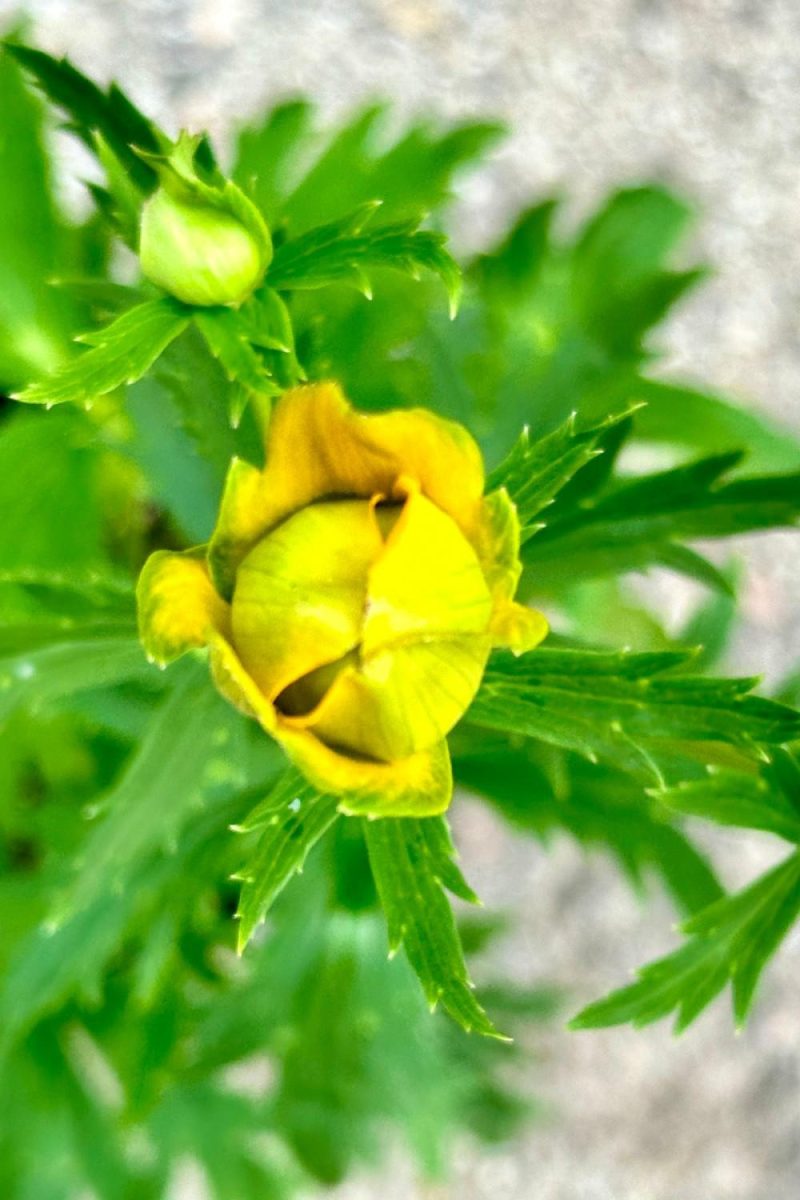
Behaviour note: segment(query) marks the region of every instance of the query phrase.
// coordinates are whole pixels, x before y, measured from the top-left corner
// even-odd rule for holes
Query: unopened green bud
[[[248,297],[261,281],[265,267],[258,247],[248,230],[235,218],[216,208],[178,201],[162,188],[145,205],[142,216],[140,242],[140,259],[143,272],[149,280],[187,304],[204,306],[238,304]]]
[[[211,183],[200,178],[194,169],[193,153],[197,141],[183,134],[169,156],[147,156],[161,178],[160,186],[144,205],[141,218],[139,253],[142,271],[149,280],[186,304],[198,306],[236,305],[246,300],[260,283],[272,256],[271,236],[258,210],[236,185],[220,176]]]

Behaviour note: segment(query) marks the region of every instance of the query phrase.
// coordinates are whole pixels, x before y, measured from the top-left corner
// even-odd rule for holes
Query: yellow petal
[[[256,541],[285,517],[313,501],[334,496],[369,498],[376,494],[391,496],[400,475],[405,474],[418,481],[423,493],[453,518],[470,541],[477,533],[483,486],[483,469],[480,451],[465,429],[421,408],[378,414],[364,414],[353,411],[335,383],[323,383],[296,388],[284,394],[276,405],[268,431],[265,466],[262,472],[238,463],[231,471],[210,548],[211,572],[224,595],[230,595],[237,565]]]
[[[539,611],[517,603],[504,601],[497,605],[493,614],[490,630],[493,646],[510,649],[516,656],[533,649],[544,640],[549,630],[548,622],[544,615]]]
[[[213,632],[228,630],[230,608],[219,596],[212,586],[202,548],[181,553],[158,551],[149,557],[140,575],[137,590],[140,636],[146,651],[154,660],[164,664],[193,648],[207,645]]]
[[[248,716],[253,717],[281,744],[287,754],[314,786],[327,793],[340,796],[340,810],[346,813],[373,816],[417,816],[436,815],[446,810],[452,795],[452,776],[448,749],[445,742],[391,764],[375,762],[350,757],[326,746],[309,730],[295,727],[273,708],[244,669],[233,648],[221,635],[213,635],[211,643],[211,667],[215,684],[226,698]]]
[[[520,551],[520,526],[516,507],[511,500],[506,489],[502,488],[484,496],[481,512],[477,548],[487,582],[494,598],[509,600],[513,598],[521,574]]]
[[[346,814],[374,817],[418,817],[438,815],[446,810],[452,797],[452,776],[448,746],[444,740],[429,749],[389,764],[356,759],[341,754],[323,744],[308,730],[289,729],[282,720],[275,734],[290,757],[315,787],[340,797],[339,809]]]
[[[491,598],[481,566],[475,551],[452,519],[413,487],[401,513],[390,533],[386,545],[369,572],[367,610],[363,628],[363,651],[366,656],[400,639],[448,637],[467,633],[485,634],[492,610]]]
[[[340,659],[360,642],[369,567],[383,549],[383,541],[368,500],[318,502],[293,514],[253,548],[238,568],[232,608],[233,641],[243,665],[269,700],[273,700],[290,684],[319,667]]]
[[[491,644],[488,635],[475,635],[445,640],[409,643],[379,651],[367,657],[358,665],[342,669],[318,707],[304,717],[285,718],[286,725],[308,728],[327,743],[352,753],[389,762],[423,751],[441,740],[454,726],[470,704],[480,684]]]
[[[481,517],[480,531],[477,544],[485,576],[492,594],[493,605],[490,627],[493,646],[509,648],[516,655],[532,649],[544,639],[548,631],[547,619],[540,612],[512,601],[521,575],[520,552],[520,530],[517,510],[504,488],[485,496]]]

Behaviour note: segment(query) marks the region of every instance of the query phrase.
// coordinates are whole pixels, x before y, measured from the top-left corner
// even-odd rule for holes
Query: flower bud
[[[194,647],[209,646],[213,680],[224,695],[272,734],[316,788],[339,797],[342,810],[374,816],[424,816],[441,812],[450,801],[452,783],[446,737],[473,701],[492,647],[505,646],[520,654],[539,643],[548,626],[542,615],[512,601],[519,577],[519,522],[513,505],[503,490],[483,495],[483,468],[478,448],[464,429],[420,409],[366,416],[353,411],[335,386],[324,383],[287,392],[277,405],[269,428],[264,469],[234,459],[210,546],[180,555],[157,551],[144,567],[138,590],[141,633],[150,656],[162,662]]]
[[[141,217],[140,256],[142,271],[149,280],[186,304],[202,306],[238,304],[245,300],[260,283],[264,270],[259,250],[252,237],[239,221],[222,211],[200,204],[182,202],[160,188],[146,203]]]
[[[238,305],[248,298],[261,281],[272,255],[270,234],[257,209],[236,185],[220,176],[210,183],[198,176],[193,159],[197,140],[183,134],[167,157],[146,156],[159,175],[160,186],[144,205],[141,218],[139,250],[142,272],[151,282],[186,304],[197,306]]]

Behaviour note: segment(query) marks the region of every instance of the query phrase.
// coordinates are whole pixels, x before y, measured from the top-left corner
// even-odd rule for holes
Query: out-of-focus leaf
[[[271,223],[284,220],[294,233],[340,218],[360,204],[377,199],[385,201],[384,219],[394,221],[438,208],[449,199],[454,177],[463,167],[479,159],[504,131],[498,123],[483,122],[459,124],[443,131],[424,120],[413,125],[387,146],[379,128],[386,111],[381,105],[361,109],[341,127],[321,139],[311,134],[312,110],[301,101],[282,105],[269,114],[262,128],[245,132],[241,138],[236,176],[244,186],[257,175],[255,195]]]
[[[125,634],[117,623],[98,635],[91,628],[72,632],[55,629],[49,643],[35,645],[16,653],[7,646],[14,636],[5,632],[6,647],[0,646],[0,721],[19,707],[39,709],[73,692],[102,687],[145,674],[147,669],[140,646],[133,631]],[[33,636],[37,640],[38,628],[34,627]]]
[[[21,74],[9,55],[0,53],[0,176],[6,182],[0,191],[0,390],[7,391],[20,386],[33,375],[55,369],[63,357],[65,340],[75,318],[75,306],[70,298],[48,285],[53,274],[75,269],[72,241],[52,199],[49,165],[44,153],[40,105],[23,86]]]
[[[706,391],[659,379],[638,378],[633,389],[635,397],[647,403],[637,419],[639,436],[647,440],[668,443],[702,453],[711,454],[726,450],[746,450],[745,467],[752,472],[787,472],[800,470],[800,442],[790,430],[780,428],[764,415],[757,414]]]
[[[36,567],[41,570],[56,569],[74,574],[97,568],[103,561],[103,524],[98,483],[98,457],[90,442],[90,432],[83,415],[70,411],[49,414],[20,410],[0,427],[0,511],[14,516],[0,523],[0,570]],[[32,482],[33,463],[36,475]]]
[[[105,93],[65,58],[57,59],[40,50],[12,42],[5,42],[5,49],[31,74],[50,101],[66,111],[69,117],[70,127],[90,149],[94,149],[93,133],[100,132],[137,186],[146,191],[156,185],[155,172],[134,152],[133,147],[157,153],[162,145],[157,129],[132,103],[113,82]]]
[[[638,981],[583,1009],[573,1020],[572,1028],[588,1029],[630,1022],[641,1027],[677,1010],[676,1031],[684,1030],[730,981],[733,989],[734,1013],[737,1027],[742,1028],[751,1007],[761,973],[800,913],[800,853],[795,853],[742,891],[720,899],[683,924],[682,929],[689,940],[671,954],[640,969]]]
[[[181,664],[180,679],[171,694],[155,709],[150,727],[118,783],[93,808],[94,827],[86,839],[72,880],[54,909],[53,918],[59,924],[110,892],[130,887],[136,873],[154,849],[174,843],[193,811],[201,810],[214,787],[242,787],[246,782],[238,737],[244,722],[207,683],[204,666],[193,663]]]
[[[719,897],[723,891],[705,857],[696,849],[682,831],[665,822],[655,802],[649,802],[640,785],[618,770],[583,763],[580,759],[539,752],[532,746],[517,747],[505,741],[484,747],[464,745],[454,757],[454,777],[459,785],[489,801],[512,826],[547,843],[555,832],[563,831],[588,850],[603,849],[613,856],[638,892],[643,890],[648,872],[657,873],[682,913],[691,914]]]
[[[686,230],[692,214],[686,204],[671,193],[655,186],[620,190],[588,224],[573,250],[571,284],[572,300],[582,326],[611,350],[624,354],[637,349],[646,330],[661,320],[667,310],[682,293],[704,276],[701,270],[672,271],[665,264]]]

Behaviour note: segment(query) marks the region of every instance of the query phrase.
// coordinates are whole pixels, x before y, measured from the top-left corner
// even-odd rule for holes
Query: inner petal
[[[332,500],[310,505],[287,518],[250,551],[238,568],[231,615],[234,645],[247,671],[271,702],[294,681],[325,665],[341,659],[360,643],[369,568],[383,549],[383,539],[369,500]]]
[[[466,634],[485,634],[491,618],[492,600],[477,554],[453,520],[417,490],[413,488],[387,535],[386,546],[369,570],[368,601],[363,633],[363,651],[366,656],[398,641],[456,637]]]
[[[327,745],[382,761],[401,759],[435,744],[452,729],[474,697],[483,674],[490,647],[490,637],[470,635],[446,640],[421,641],[380,651],[358,662],[354,654],[348,664],[337,664],[337,670],[315,709],[287,719],[289,724],[313,730]],[[289,712],[281,697],[281,708]]]

